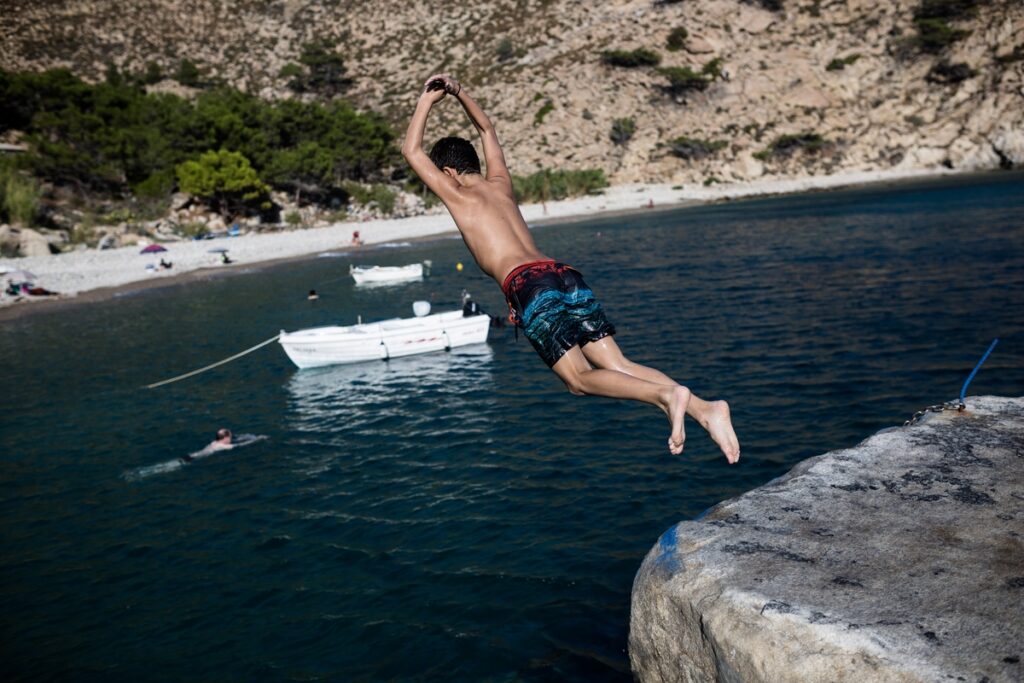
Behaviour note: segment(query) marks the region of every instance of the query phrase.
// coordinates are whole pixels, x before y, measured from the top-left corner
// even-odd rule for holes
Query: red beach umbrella
[[[141,254],[157,253],[161,252],[165,252],[168,250],[166,248],[158,244],[150,244],[141,250]]]

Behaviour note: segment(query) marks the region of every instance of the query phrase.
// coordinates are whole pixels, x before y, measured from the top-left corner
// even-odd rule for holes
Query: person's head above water
[[[232,438],[232,433],[229,429],[225,428],[220,428],[217,432],[216,436],[218,441],[229,440]]]
[[[428,156],[431,160],[440,170],[452,169],[456,174],[461,175],[469,173],[474,174],[481,174],[481,168],[479,158],[471,142],[463,138],[451,136],[442,138],[435,143]]]

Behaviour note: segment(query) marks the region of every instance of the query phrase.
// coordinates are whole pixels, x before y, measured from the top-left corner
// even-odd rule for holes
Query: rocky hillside
[[[142,71],[150,60],[172,73],[184,57],[233,85],[272,98],[292,96],[281,69],[298,60],[303,44],[327,39],[344,58],[354,84],[347,95],[360,106],[383,112],[401,131],[424,77],[440,69],[459,76],[493,115],[515,173],[525,174],[541,168],[603,168],[614,181],[699,182],[903,167],[983,168],[1024,164],[1024,4],[1016,0],[661,0],[494,0],[486,2],[311,0],[51,0],[6,0],[0,35],[0,66],[9,69],[43,69],[65,65],[86,78],[100,79],[111,61],[122,69]],[[656,52],[661,64],[629,68],[608,64],[603,52],[641,48]],[[467,130],[458,110],[448,102],[427,137]]]

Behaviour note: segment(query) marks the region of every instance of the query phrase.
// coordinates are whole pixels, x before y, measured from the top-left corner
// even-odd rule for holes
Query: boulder
[[[1001,160],[989,142],[970,139],[966,137],[960,137],[949,147],[949,159],[954,169],[976,171],[998,168]]]
[[[762,32],[774,23],[775,17],[771,12],[745,5],[740,5],[736,25],[738,28],[751,34],[757,34]]]
[[[1024,593],[1024,398],[977,397],[968,399],[966,411],[934,413],[915,425],[882,431],[853,448],[805,460],[786,475],[740,497],[715,506],[696,521],[683,522],[665,532],[647,556],[634,581],[629,646],[633,671],[639,681],[854,681],[861,683],[897,681],[1021,681],[1024,634],[1021,606]]]
[[[704,54],[716,52],[721,47],[716,43],[701,35],[691,35],[686,41],[684,47],[686,51],[695,54]]]
[[[787,98],[788,102],[792,105],[801,107],[812,108],[824,108],[830,106],[830,101],[821,90],[808,85],[802,85],[793,89]]]
[[[38,256],[47,256],[52,253],[49,242],[45,236],[35,230],[28,228],[22,228],[20,231],[18,251],[21,256],[29,257]]]
[[[0,254],[7,256],[16,254],[20,241],[20,234],[18,230],[8,225],[0,225]]]
[[[991,142],[994,150],[1007,164],[1017,167],[1024,165],[1024,130],[1005,127],[996,132],[992,137]]]

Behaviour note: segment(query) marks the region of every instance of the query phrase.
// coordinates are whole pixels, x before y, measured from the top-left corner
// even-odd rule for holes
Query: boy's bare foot
[[[671,426],[671,432],[668,442],[670,452],[674,455],[681,454],[684,447],[685,437],[684,420],[691,393],[686,387],[676,386],[671,389],[667,411]]]
[[[701,424],[706,429],[713,440],[717,443],[730,464],[734,464],[739,460],[740,450],[737,437],[733,428],[728,403],[723,400],[709,402],[709,407],[702,417]]]

